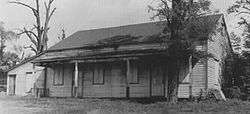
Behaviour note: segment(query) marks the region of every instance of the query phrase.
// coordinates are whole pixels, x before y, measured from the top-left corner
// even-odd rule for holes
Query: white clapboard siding
[[[192,73],[191,77],[192,75],[192,96],[196,96],[200,93],[201,89],[205,89],[206,85],[206,70],[207,72],[206,66],[206,62],[205,62],[201,60],[200,61],[199,60],[193,68]]]
[[[138,79],[139,77],[138,81],[140,81],[136,84],[129,84],[130,90],[130,97],[149,97],[150,95],[150,74],[149,70],[150,71],[147,65],[141,63],[135,62],[131,62],[132,66],[131,68],[132,68],[136,67],[138,74]]]
[[[28,94],[27,92],[32,92],[32,91],[35,85],[37,87],[43,88],[44,77],[44,73],[43,71],[44,67],[42,67],[34,66],[34,64],[30,62],[27,62],[13,69],[8,72],[8,76],[13,75],[17,76],[16,77],[15,86],[15,95],[22,96],[24,96]],[[9,81],[8,79],[7,84]],[[7,88],[8,89],[10,87],[7,87]],[[9,86],[11,85],[7,85]]]
[[[220,89],[220,84],[219,82],[220,78],[219,74],[220,75],[219,71],[220,69],[219,62],[214,60],[215,59],[209,59],[208,62],[208,88],[215,89]]]
[[[102,84],[93,84],[93,69],[95,69],[95,67],[83,69],[84,71],[82,72],[84,72],[82,80],[83,80],[82,95],[84,97],[126,97],[126,90],[125,77],[126,77],[122,70],[123,70],[121,66],[117,64],[112,64],[112,66],[110,69],[110,73],[106,74],[104,77],[104,83]]]
[[[48,89],[49,87],[49,95],[52,97],[71,97],[72,95],[72,82],[73,72],[73,68],[69,65],[65,65],[67,64],[63,65],[62,65],[55,68],[62,67],[64,66],[64,70],[63,85],[54,85],[53,82],[54,70],[51,68],[47,68],[47,82],[46,80],[47,84],[46,83]]]
[[[189,98],[190,96],[190,72],[189,65],[189,61],[187,58],[185,61],[181,62],[181,68],[179,74],[179,81],[180,83],[178,89],[178,98]]]
[[[178,98],[189,98],[190,96],[190,84],[188,83],[184,84],[179,84],[178,94]]]
[[[221,89],[221,85],[220,81],[222,77],[222,71],[225,59],[227,57],[231,50],[228,38],[228,34],[226,34],[226,29],[223,23],[218,23],[217,26],[215,34],[211,35],[211,39],[213,40],[208,40],[208,53],[212,54],[214,57],[209,59],[208,62],[208,82],[208,89],[216,89],[220,91],[221,95],[225,100],[224,95]],[[222,22],[222,18],[221,20],[218,22]]]

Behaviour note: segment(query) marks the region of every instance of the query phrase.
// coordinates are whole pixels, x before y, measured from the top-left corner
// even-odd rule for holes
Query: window
[[[138,66],[134,64],[130,65],[132,66],[130,70],[130,74],[131,72],[129,79],[129,83],[132,84],[138,84],[139,83],[138,72]]]
[[[59,66],[54,67],[54,74],[53,83],[56,87],[57,86],[63,85],[64,79],[64,67],[61,65]]]
[[[105,73],[104,68],[103,68],[99,66],[98,66],[94,68],[93,71],[93,84],[96,85],[100,85],[104,84],[104,75]]]

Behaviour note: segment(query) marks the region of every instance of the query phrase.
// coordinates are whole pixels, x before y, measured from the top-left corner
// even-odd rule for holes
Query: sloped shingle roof
[[[79,31],[73,34],[67,38],[61,41],[55,45],[48,49],[48,51],[62,50],[69,49],[79,48],[87,46],[90,44],[96,43],[100,40],[107,39],[105,38],[110,38],[116,36],[123,36],[128,35],[136,37],[141,36],[139,37],[143,37],[158,34],[162,32],[163,28],[162,24],[159,24],[159,22],[151,22],[149,23],[145,23],[130,25],[116,27],[106,28],[97,29],[89,30]],[[221,14],[216,14],[218,15],[214,15],[204,16],[203,18],[211,21],[211,26],[215,26],[217,22],[223,15]]]

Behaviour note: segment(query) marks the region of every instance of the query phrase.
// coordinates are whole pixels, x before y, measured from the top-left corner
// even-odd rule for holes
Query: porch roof
[[[67,50],[51,52],[45,53],[34,60],[32,61],[36,63],[42,62],[46,62],[63,61],[83,60],[91,60],[95,59],[96,60],[100,59],[115,58],[122,58],[137,57],[150,55],[155,54],[162,54],[167,55],[167,50],[166,52],[167,47],[166,46],[159,43],[153,43],[155,44],[151,44],[131,45],[126,45],[120,46],[116,48],[109,47],[100,49],[95,49],[89,50],[83,49]]]

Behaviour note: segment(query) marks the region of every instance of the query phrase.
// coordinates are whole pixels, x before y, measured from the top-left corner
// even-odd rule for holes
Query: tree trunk
[[[170,41],[172,41],[172,43],[169,47],[169,52],[171,56],[170,70],[169,75],[169,87],[168,91],[169,95],[169,98],[168,98],[170,102],[175,103],[178,101],[178,95],[179,77],[179,73],[180,67],[179,62],[180,64],[180,58],[182,58],[181,47],[181,42],[179,34],[181,24],[181,20],[179,18],[180,14],[179,9],[180,8],[179,6],[181,2],[181,0],[173,0],[172,2],[172,6],[174,14],[175,14],[172,18],[172,22],[170,25],[170,33],[171,31]]]
[[[168,82],[169,80],[168,85],[169,83],[168,88],[169,86],[168,90],[169,90],[168,92],[169,96],[168,100],[172,103],[177,103],[178,99],[178,95],[179,79],[179,74],[180,64],[179,66],[180,61],[178,59],[174,58],[172,58],[170,64],[169,78]]]
[[[1,38],[0,44],[1,42],[0,46],[1,44],[0,49],[0,63],[2,66],[3,61],[4,49],[5,48],[4,44],[4,40],[2,36],[0,36]]]

